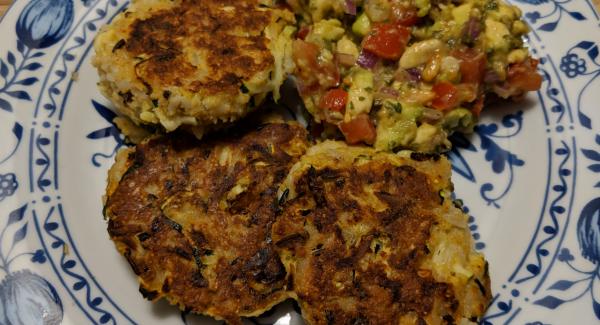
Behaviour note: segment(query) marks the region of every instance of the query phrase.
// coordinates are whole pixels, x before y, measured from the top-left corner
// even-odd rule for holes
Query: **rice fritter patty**
[[[290,38],[294,31],[294,16],[290,11],[271,8],[259,4],[257,0],[240,1],[236,0],[134,0],[128,9],[119,15],[97,35],[95,42],[95,56],[92,61],[100,76],[99,88],[104,95],[110,99],[120,113],[130,118],[138,125],[160,125],[170,132],[183,124],[198,137],[224,122],[230,122],[244,116],[261,102],[269,92],[274,92],[277,100],[279,87],[292,67]]]
[[[482,255],[474,251],[466,215],[451,201],[450,164],[445,157],[413,153],[379,153],[370,148],[350,147],[340,142],[325,142],[309,149],[307,153],[292,169],[280,189],[280,195],[288,199],[282,206],[283,212],[272,227],[272,237],[288,274],[288,289],[294,292],[308,324],[460,324],[463,319],[475,322],[482,316],[491,298],[487,265]]]
[[[201,142],[189,135],[176,133],[163,137],[152,139],[119,153],[116,163],[110,170],[104,214],[108,221],[108,231],[119,252],[124,255],[139,279],[141,293],[151,301],[163,297],[181,308],[223,319],[232,324],[241,324],[240,316],[256,316],[289,297],[285,284],[286,273],[270,241],[270,228],[279,210],[277,190],[291,167],[305,151],[308,145],[306,131],[297,124],[280,123],[267,125],[241,135]]]

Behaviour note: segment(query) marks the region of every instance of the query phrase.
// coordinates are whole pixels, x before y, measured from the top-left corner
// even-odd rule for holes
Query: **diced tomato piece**
[[[400,25],[409,27],[415,25],[419,20],[418,13],[417,9],[413,6],[407,6],[403,4],[393,4],[392,7],[392,12],[396,23]]]
[[[302,26],[297,33],[297,38],[302,40],[306,40],[305,39],[309,32],[310,31],[309,27],[305,26]]]
[[[450,109],[458,106],[459,102],[458,90],[453,84],[446,82],[441,82],[434,85],[432,89],[436,95],[431,104],[433,108],[437,109],[442,111]]]
[[[374,27],[365,38],[363,42],[363,49],[385,59],[394,60],[399,59],[403,53],[409,40],[411,32],[409,28],[390,23],[383,24],[380,24]]]
[[[321,98],[319,106],[323,109],[326,109],[331,111],[340,112],[344,113],[348,98],[348,93],[342,89],[331,89]]]
[[[510,65],[508,69],[507,80],[510,85],[515,87],[524,91],[536,91],[540,89],[542,81],[542,76],[536,71],[539,60],[529,58],[522,62]]]
[[[306,94],[311,93],[320,89],[327,89],[338,86],[340,78],[339,70],[336,64],[333,60],[319,60],[320,48],[316,44],[300,40],[294,40],[293,45],[293,59],[297,67],[297,77],[299,77],[302,87],[300,90],[302,94]]]
[[[485,73],[486,63],[486,57],[484,53],[478,50],[468,48],[460,50],[454,52],[453,56],[457,58],[461,61],[460,66],[461,78],[461,82],[466,83],[475,83],[479,84],[483,79]]]
[[[368,115],[363,113],[359,115],[349,122],[344,122],[339,125],[340,129],[344,135],[347,143],[352,144],[356,144],[362,142],[369,144],[373,144],[375,140],[376,136],[376,131],[375,127],[373,123],[370,119]]]
[[[318,46],[314,43],[306,42],[302,40],[295,40],[293,43],[293,58],[296,64],[300,65],[300,68],[305,69],[318,68],[318,63],[317,59],[320,51]]]

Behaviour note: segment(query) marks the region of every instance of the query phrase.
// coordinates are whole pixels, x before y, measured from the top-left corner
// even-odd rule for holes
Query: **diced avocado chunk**
[[[388,100],[384,103],[382,108],[377,112],[377,135],[375,147],[380,150],[393,150],[399,147],[408,148],[419,151],[433,152],[439,150],[440,146],[447,147],[450,145],[447,139],[447,134],[440,124],[433,125],[423,122],[418,126],[416,121],[420,120],[423,114],[423,107],[417,105],[401,104],[395,101]]]
[[[355,21],[352,26],[352,31],[357,35],[362,37],[366,36],[369,32],[371,28],[371,23],[369,17],[364,12],[359,15]]]
[[[485,37],[487,50],[491,51],[495,50],[506,51],[510,48],[510,33],[507,27],[502,23],[487,17],[485,21]]]
[[[521,16],[521,12],[517,7],[499,2],[497,2],[496,10],[490,10],[488,13],[488,17],[506,23],[511,22],[517,19]]]
[[[460,26],[464,25],[469,19],[470,17],[470,13],[472,8],[472,4],[470,3],[466,3],[454,8],[452,11],[452,15],[457,25]]]
[[[506,57],[502,56],[503,55],[494,54],[490,60],[492,69],[497,75],[500,81],[501,80],[505,80],[507,76],[506,66],[507,62]]]
[[[371,88],[372,90],[373,84],[373,74],[371,71],[361,68],[355,68],[352,72],[352,85],[358,88]]]
[[[423,138],[424,134],[419,135],[419,131],[420,127],[417,127],[417,120],[421,118],[423,111],[423,107],[416,105],[404,104],[391,100],[387,100],[377,114],[378,119],[377,132],[375,147],[381,150],[392,150],[398,147],[413,147],[417,138],[421,138],[421,141],[427,141]]]
[[[343,54],[350,55],[355,59],[359,56],[359,51],[357,45],[351,40],[348,37],[344,36],[337,43],[336,51]]]
[[[385,105],[377,112],[377,120],[378,122],[376,131],[377,135],[375,145],[375,149],[388,151],[400,146],[407,147],[411,144],[416,136],[417,130],[417,126],[414,119],[407,118],[401,113],[399,113],[396,105]]]
[[[512,25],[512,27],[511,32],[516,35],[523,35],[528,33],[529,31],[527,24],[520,20],[515,20]]]
[[[417,7],[418,11],[417,15],[420,17],[422,17],[426,16],[431,8],[430,0],[415,0],[415,6]]]
[[[310,33],[307,37],[307,41],[316,41],[312,38],[319,38],[326,41],[334,41],[340,39],[344,34],[344,29],[340,21],[336,19],[328,19],[326,20],[322,20],[314,24],[312,29]]]
[[[517,49],[513,50],[508,54],[507,59],[508,63],[515,63],[522,62],[527,58],[529,54],[527,49]]]
[[[447,56],[442,59],[440,72],[437,77],[437,81],[447,81],[453,83],[458,82],[460,77],[460,61],[456,58],[452,56]]]
[[[312,18],[312,21],[317,22],[321,20],[327,16],[338,16],[343,15],[344,11],[344,1],[319,0],[309,0],[308,3]]]
[[[423,111],[423,107],[416,105],[408,105],[406,104],[402,106],[402,115],[405,119],[409,119],[415,121],[419,119],[422,115]]]
[[[468,110],[464,108],[456,108],[445,115],[442,122],[443,126],[446,130],[453,131],[458,131],[467,133],[472,132],[474,126],[476,122],[472,113]]]
[[[326,62],[331,62],[333,59],[334,61],[334,55],[329,49],[323,48],[320,52],[320,59]]]
[[[371,71],[360,68],[354,68],[350,75],[349,99],[346,109],[346,116],[350,119],[362,113],[367,113],[370,111],[373,104],[373,88],[374,84],[373,75]]]
[[[437,126],[431,125],[427,123],[422,123],[417,129],[416,135],[413,144],[413,148],[419,151],[434,151],[436,146],[440,143],[440,140],[446,138],[445,134],[442,134],[442,130]]]

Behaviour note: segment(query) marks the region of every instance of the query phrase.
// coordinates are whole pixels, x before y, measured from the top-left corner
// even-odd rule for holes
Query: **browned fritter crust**
[[[253,111],[271,94],[276,101],[279,97],[279,88],[293,68],[291,56],[291,37],[295,30],[293,13],[272,2],[256,0],[133,0],[128,8],[117,16],[96,35],[92,64],[97,68],[100,79],[98,85],[101,93],[111,101],[118,113],[132,120],[131,125],[121,130],[127,135],[134,131],[133,126],[157,126],[171,132],[181,127],[199,138],[208,133],[246,116]]]
[[[109,175],[105,215],[109,219],[108,232],[119,250],[127,259],[140,281],[140,290],[145,297],[152,300],[164,297],[181,308],[223,319],[232,324],[241,324],[240,317],[257,315],[289,297],[285,281],[286,272],[271,244],[270,229],[278,211],[277,189],[291,167],[308,148],[307,132],[299,124],[265,124],[256,130],[221,139],[199,142],[188,135],[176,134],[153,139],[121,153]]]
[[[179,6],[157,12],[147,19],[138,19],[132,24],[129,38],[123,40],[120,46],[115,46],[115,51],[126,50],[135,56],[142,55],[147,58],[136,65],[136,71],[139,78],[153,85],[176,86],[195,92],[201,90],[206,93],[227,92],[236,95],[242,84],[242,80],[247,80],[257,73],[264,70],[273,64],[273,57],[267,46],[267,39],[263,33],[271,18],[271,11],[257,10],[257,1],[222,0],[214,1],[184,0]],[[202,72],[204,78],[199,78],[199,71],[183,55],[183,47],[191,45],[200,53],[205,55],[204,59],[208,68]],[[222,10],[228,6],[231,10]]]
[[[481,292],[475,282],[468,284],[468,291],[475,288],[477,297],[472,302],[462,301],[466,297],[460,288],[457,296],[452,284],[436,280],[424,262],[431,253],[429,243],[433,227],[445,227],[442,212],[456,207],[439,195],[440,191],[449,187],[449,164],[444,158],[414,155],[413,159],[401,159],[391,154],[376,154],[374,150],[352,148],[330,143],[312,148],[293,169],[281,189],[290,198],[283,206],[283,213],[272,227],[272,238],[288,271],[289,289],[294,291],[301,306],[303,315],[309,324],[420,324],[459,323],[463,317],[476,319],[482,315],[489,298],[489,280],[481,264],[481,283],[485,292]]]

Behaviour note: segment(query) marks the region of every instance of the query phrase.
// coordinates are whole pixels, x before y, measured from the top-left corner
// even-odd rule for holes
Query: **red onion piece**
[[[468,21],[463,30],[463,34],[464,38],[470,42],[474,42],[479,35],[481,31],[480,21],[476,18],[475,17],[471,17]]]
[[[364,68],[369,69],[373,68],[379,60],[378,56],[372,53],[363,50],[359,55],[359,56],[356,63],[360,66]]]
[[[391,15],[392,11],[389,2],[391,1],[371,0],[365,0],[363,6],[364,11],[372,23],[380,23],[385,21],[389,19]]]
[[[491,70],[487,70],[484,75],[484,82],[488,84],[492,84],[501,81],[500,77],[495,71]]]
[[[417,68],[410,68],[405,71],[407,71],[409,76],[410,76],[411,81],[415,81],[416,82],[421,80],[421,71]]]
[[[353,0],[345,0],[345,13],[355,16],[357,13],[357,9],[356,5]]]

